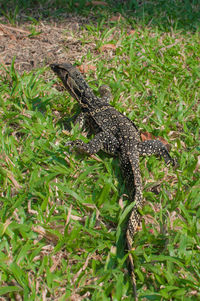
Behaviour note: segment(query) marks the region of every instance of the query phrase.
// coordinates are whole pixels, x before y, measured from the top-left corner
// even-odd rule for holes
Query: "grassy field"
[[[89,141],[83,130],[71,122],[73,116],[78,110],[76,103],[64,90],[60,92],[60,83],[48,66],[20,75],[15,68],[14,60],[12,66],[1,66],[0,85],[0,136],[1,140],[0,159],[0,300],[133,300],[132,287],[127,266],[124,234],[130,205],[117,160],[101,152],[91,158],[64,147],[66,141],[78,138]],[[91,86],[98,95],[98,85],[107,84],[111,87],[113,96],[112,105],[133,120],[140,130],[165,139],[171,147],[170,153],[178,162],[178,168],[166,167],[163,161],[155,157],[141,158],[141,170],[143,182],[145,203],[141,228],[134,238],[134,258],[139,300],[200,300],[200,147],[199,138],[200,116],[200,73],[199,64],[200,52],[198,19],[200,9],[197,1],[159,1],[147,2],[127,1],[127,5],[119,3],[105,2],[109,5],[85,5],[84,1],[22,1],[7,1],[7,7],[3,4],[1,12],[12,25],[17,24],[21,12],[26,8],[35,25],[36,11],[40,16],[37,22],[53,18],[62,19],[63,12],[93,17],[91,23],[78,29],[82,32],[81,47],[89,43],[95,46],[95,51],[88,52],[77,65],[86,64],[97,67],[84,75]],[[11,9],[14,2],[16,9]]]

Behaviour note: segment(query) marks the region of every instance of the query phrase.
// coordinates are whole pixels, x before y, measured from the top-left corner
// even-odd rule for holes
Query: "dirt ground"
[[[42,22],[34,28],[34,31],[40,34],[35,35],[31,35],[31,24],[27,23],[17,26],[13,26],[0,19],[0,63],[6,66],[10,65],[15,56],[15,68],[20,74],[25,71],[29,71],[34,68],[46,66],[51,63],[60,62],[65,62],[68,60],[73,63],[75,60],[79,60],[86,54],[88,50],[95,51],[95,44],[90,43],[82,46],[81,39],[84,31],[79,28],[90,22],[87,18],[76,16],[69,16],[61,23],[56,23],[55,21],[49,22]]]

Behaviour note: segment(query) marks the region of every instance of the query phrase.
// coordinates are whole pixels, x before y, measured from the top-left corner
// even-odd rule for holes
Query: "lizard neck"
[[[79,94],[77,98],[76,98],[82,108],[84,108],[93,109],[98,108],[101,103],[101,99],[100,98],[95,96],[91,89],[89,88],[90,89],[83,90],[79,90]]]
[[[92,110],[96,108],[98,108],[101,103],[101,99],[95,96],[93,92],[90,88],[86,83],[87,82],[83,81],[75,82],[73,79],[69,78],[68,81],[63,82],[66,88],[72,97],[75,98],[82,108],[89,109],[87,110]]]

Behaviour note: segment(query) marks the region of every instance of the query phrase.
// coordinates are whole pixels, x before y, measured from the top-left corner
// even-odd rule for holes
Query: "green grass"
[[[17,295],[21,295],[24,300],[43,300],[45,295],[48,300],[67,300],[81,296],[82,300],[133,300],[132,289],[126,261],[125,239],[124,235],[128,211],[131,207],[127,197],[122,195],[126,192],[116,157],[112,158],[101,152],[94,157],[88,157],[64,147],[65,141],[78,138],[89,141],[77,124],[68,130],[70,117],[78,110],[75,101],[65,92],[59,92],[56,88],[58,81],[48,68],[41,69],[19,75],[15,69],[13,60],[12,66],[6,69],[2,65],[0,79],[0,136],[1,140],[0,171],[0,295],[15,300]],[[102,19],[103,7],[96,8],[96,13],[99,17],[97,26],[92,23],[83,29],[81,44],[95,42],[95,49],[82,58],[82,62],[94,65],[98,68],[87,75],[90,86],[97,92],[97,85],[107,84],[111,87],[113,95],[112,105],[133,120],[142,132],[149,132],[156,136],[162,136],[172,146],[171,155],[178,159],[179,168],[165,167],[164,162],[153,156],[149,158],[141,158],[141,169],[146,203],[143,212],[143,221],[141,230],[135,235],[133,252],[137,281],[138,295],[141,300],[198,300],[200,296],[199,268],[200,256],[199,226],[200,210],[200,178],[199,173],[200,147],[199,143],[200,109],[199,33],[194,24],[185,23],[178,10],[179,1],[171,1],[174,7],[167,6],[166,1],[156,1],[162,11],[169,15],[173,12],[176,18],[169,25],[161,13],[152,19],[153,13],[147,6],[140,18],[142,7],[137,6],[137,19],[129,17],[118,22],[109,22],[109,15],[117,9],[110,6]],[[100,51],[101,46],[110,42],[117,46],[115,53],[105,53]],[[193,18],[196,14],[196,1],[184,1],[182,9],[193,6]],[[95,8],[86,7],[83,14],[95,13]],[[131,36],[126,33],[133,22],[135,31]],[[62,1],[56,1],[55,10],[62,6]],[[124,12],[124,6],[118,5],[118,11]],[[72,10],[73,5],[70,1],[66,9]],[[130,15],[134,5],[126,8]],[[76,13],[81,13],[80,8],[75,8]],[[124,209],[119,205],[123,201]]]

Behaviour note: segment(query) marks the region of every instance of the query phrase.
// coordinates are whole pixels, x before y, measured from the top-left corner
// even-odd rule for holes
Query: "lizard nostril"
[[[54,71],[57,69],[58,65],[56,64],[50,64],[50,68]]]

